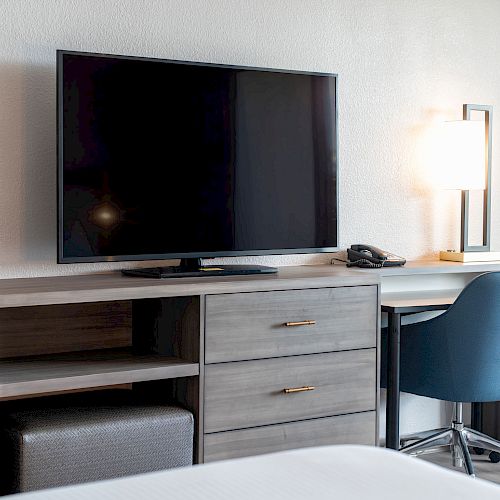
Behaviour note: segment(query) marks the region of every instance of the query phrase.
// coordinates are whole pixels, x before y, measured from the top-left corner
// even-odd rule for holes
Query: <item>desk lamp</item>
[[[460,252],[449,250],[440,252],[440,259],[461,262],[470,262],[500,260],[500,252],[490,252],[491,194],[492,119],[492,106],[485,105],[463,104],[463,120],[444,123],[444,140],[443,149],[445,156],[445,167],[449,167],[450,172],[444,181],[446,189],[458,189],[462,190],[461,201],[461,233]],[[469,232],[470,190],[483,190],[483,228],[482,245],[469,245]],[[484,112],[485,117],[484,121],[474,121],[470,119],[471,111]]]

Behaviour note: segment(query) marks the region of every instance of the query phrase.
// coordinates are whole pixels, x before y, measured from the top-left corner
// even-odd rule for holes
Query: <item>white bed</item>
[[[47,490],[8,497],[20,500],[112,500],[166,500],[206,500],[321,499],[350,499],[398,500],[427,499],[452,500],[477,498],[483,500],[500,499],[500,486],[478,479],[471,478],[462,473],[442,468],[386,449],[360,446],[331,446],[298,450],[148,474],[84,485]]]

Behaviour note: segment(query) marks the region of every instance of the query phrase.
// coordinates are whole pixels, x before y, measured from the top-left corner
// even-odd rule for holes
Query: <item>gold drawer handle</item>
[[[314,386],[305,386],[301,387],[291,388],[286,388],[283,390],[285,394],[296,393],[310,391],[314,390],[317,388]]]
[[[316,320],[303,320],[305,321],[289,322],[284,323],[284,326],[288,327],[303,326],[307,326],[314,325],[316,324]]]

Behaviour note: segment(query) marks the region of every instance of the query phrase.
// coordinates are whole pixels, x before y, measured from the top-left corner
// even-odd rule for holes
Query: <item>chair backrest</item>
[[[500,401],[500,272],[484,273],[475,278],[466,286],[452,306],[443,314],[433,319],[420,323],[409,325],[403,329],[401,341],[401,390],[431,397],[453,401]]]

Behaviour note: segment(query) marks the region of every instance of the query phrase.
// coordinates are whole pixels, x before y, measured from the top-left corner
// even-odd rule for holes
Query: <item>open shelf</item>
[[[131,383],[145,381],[194,376],[199,375],[199,364],[174,357],[155,355],[136,355],[128,348],[122,349],[104,349],[96,351],[83,351],[66,354],[36,356],[21,358],[9,359],[0,361],[0,399],[21,396]]]

